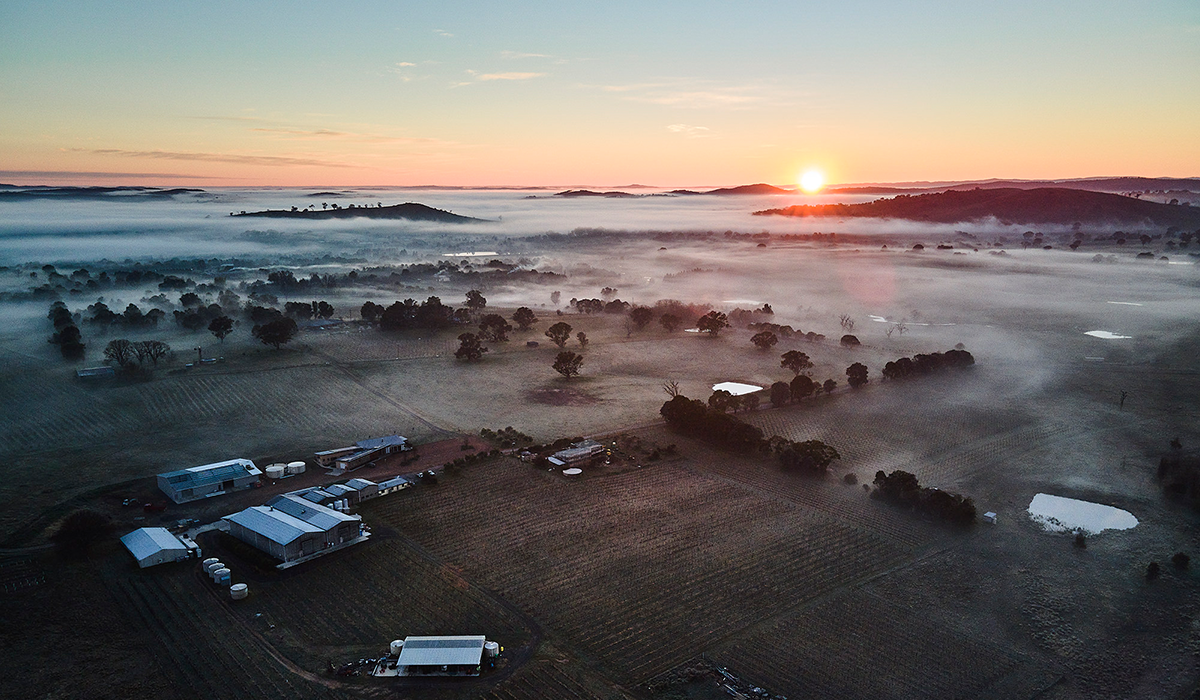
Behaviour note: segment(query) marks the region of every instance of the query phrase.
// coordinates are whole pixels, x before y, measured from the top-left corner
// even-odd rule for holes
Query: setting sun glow
[[[824,186],[824,178],[822,172],[815,170],[809,170],[802,175],[799,182],[801,189],[805,192],[811,194],[818,192]]]

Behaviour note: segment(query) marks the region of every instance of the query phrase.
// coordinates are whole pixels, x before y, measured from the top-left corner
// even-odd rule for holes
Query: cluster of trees
[[[790,383],[782,382],[775,382],[770,388],[770,401],[775,406],[781,406],[786,404],[790,401],[797,402],[822,391],[829,395],[839,386],[835,380],[829,379],[823,383],[819,382],[804,374],[797,374]]]
[[[126,339],[115,339],[108,342],[104,350],[104,355],[106,360],[115,364],[123,370],[132,370],[136,366],[144,367],[145,361],[150,360],[156,367],[159,360],[169,356],[172,352],[170,347],[167,343],[157,340],[133,341]]]
[[[448,327],[454,323],[467,323],[470,319],[470,309],[455,309],[442,303],[439,297],[429,296],[426,301],[419,303],[410,298],[403,301],[398,301],[385,308],[378,304],[369,301],[364,303],[360,311],[362,318],[370,323],[378,323],[380,330],[391,332],[413,329],[435,330]]]
[[[748,452],[760,449],[764,442],[761,430],[745,423],[721,410],[714,409],[703,402],[678,394],[663,404],[660,411],[668,426],[674,430],[711,442],[727,449]]]
[[[776,455],[782,468],[814,476],[824,475],[833,460],[840,459],[840,455],[835,448],[818,440],[811,440],[800,442],[786,440],[778,436],[773,436],[768,442],[769,449]]]
[[[264,344],[269,345],[278,350],[283,345],[291,341],[299,331],[298,326],[295,320],[291,318],[281,316],[264,323],[254,325],[252,329],[252,336]]]
[[[575,308],[578,313],[587,314],[605,313],[612,314],[622,314],[627,312],[631,307],[630,303],[617,299],[607,301],[600,299],[580,299],[572,298],[569,302],[569,306]]]
[[[489,351],[487,347],[483,345],[482,339],[479,335],[467,332],[459,335],[460,346],[455,352],[455,357],[460,360],[475,361],[482,359],[483,355]]]
[[[63,302],[56,301],[51,304],[48,314],[48,319],[53,323],[55,331],[50,337],[48,342],[59,346],[60,352],[63,358],[72,360],[83,359],[85,348],[80,330],[77,326],[73,315]]]
[[[697,320],[697,327],[701,332],[706,333],[713,337],[717,337],[721,330],[730,326],[726,314],[718,311],[710,311]]]
[[[774,323],[764,322],[755,322],[746,324],[747,329],[758,332],[770,332],[780,339],[788,339],[794,337],[799,338],[811,343],[820,342],[824,341],[826,336],[812,331],[806,332],[796,329],[789,325],[782,325]],[[732,314],[730,316],[731,323],[734,322]]]
[[[745,394],[740,396],[736,396],[725,390],[715,390],[708,400],[709,408],[723,412],[735,412],[740,409],[749,411],[756,410],[760,403],[760,399],[756,393]]]
[[[976,508],[971,498],[929,487],[922,487],[915,475],[901,470],[895,470],[890,475],[881,470],[876,473],[874,480],[875,488],[871,497],[910,508],[947,522],[963,525],[974,523],[976,516]]]
[[[334,307],[325,301],[314,301],[310,303],[302,302],[287,302],[284,307],[284,315],[300,320],[321,319],[328,319],[332,318],[335,312]]]
[[[86,308],[88,315],[85,321],[102,329],[117,326],[128,329],[155,328],[166,315],[161,309],[153,308],[144,313],[137,305],[132,303],[128,304],[123,312],[119,314],[113,311],[103,301],[98,301]]]
[[[909,358],[902,358],[886,363],[882,371],[884,379],[902,379],[914,376],[931,374],[954,368],[969,367],[975,363],[973,356],[967,351],[963,349],[955,349],[942,353],[919,354]]]
[[[512,425],[497,431],[485,428],[480,431],[480,436],[502,448],[517,447],[523,445],[531,445],[533,442],[533,438],[526,434],[513,428]]]

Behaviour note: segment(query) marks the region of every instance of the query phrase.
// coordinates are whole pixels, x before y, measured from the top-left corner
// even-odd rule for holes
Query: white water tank
[[[389,651],[390,655],[395,656],[399,656],[403,649],[404,644],[404,640],[398,640],[391,641]]]
[[[228,568],[220,568],[212,572],[212,577],[215,583],[228,583],[230,579],[231,573]]]
[[[245,599],[248,595],[248,586],[244,583],[240,583],[234,584],[230,587],[230,595],[233,600],[240,600]]]
[[[286,465],[273,465],[266,467],[265,472],[268,478],[275,479],[279,479],[283,477],[286,471]]]
[[[205,572],[211,576],[214,571],[224,567],[223,563],[214,558],[210,560],[206,560],[204,567]]]
[[[500,648],[498,643],[494,641],[485,641],[484,646],[484,652],[486,657],[490,658],[494,658],[498,656],[500,651]]]
[[[286,464],[286,473],[292,475],[304,473],[306,466],[304,461],[294,461]]]
[[[202,567],[204,567],[207,574],[207,567],[211,564],[218,563],[220,559],[213,557],[202,560]]]

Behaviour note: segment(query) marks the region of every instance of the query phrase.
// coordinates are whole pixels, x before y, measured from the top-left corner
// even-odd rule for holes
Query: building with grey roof
[[[223,518],[228,524],[230,534],[281,561],[280,569],[367,539],[360,516],[342,513],[292,494],[288,494],[274,498],[266,506],[254,506]]]
[[[150,527],[135,530],[122,537],[120,541],[134,557],[141,568],[191,558],[194,549],[163,527]]]
[[[409,676],[446,675],[479,675],[484,646],[486,640],[484,635],[466,635],[462,636],[412,636],[406,637],[397,662],[398,675]]]
[[[174,502],[180,504],[256,486],[262,473],[251,460],[240,458],[159,474],[157,478],[159,488]]]

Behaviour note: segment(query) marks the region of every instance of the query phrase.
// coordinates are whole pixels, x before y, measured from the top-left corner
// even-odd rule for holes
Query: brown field
[[[307,332],[280,352],[254,345],[243,328],[223,344],[171,327],[156,333],[180,352],[146,381],[83,384],[47,345],[44,304],[0,330],[0,502],[0,603],[7,687],[18,697],[178,697],[649,698],[648,684],[701,655],[788,698],[1148,698],[1193,696],[1200,685],[1200,589],[1193,574],[1170,567],[1151,585],[1141,575],[1151,559],[1165,564],[1176,550],[1198,555],[1197,513],[1161,497],[1153,472],[1168,439],[1178,436],[1189,450],[1200,444],[1193,271],[1024,258],[959,265],[924,257],[782,245],[765,254],[726,243],[720,265],[705,260],[719,244],[673,244],[653,265],[713,270],[671,277],[633,260],[660,247],[653,241],[583,254],[594,266],[563,294],[596,295],[600,284],[620,285],[622,298],[766,299],[779,321],[830,336],[824,345],[785,340],[766,354],[752,347],[746,329],[730,329],[719,338],[626,329],[620,315],[561,317],[590,336],[582,376],[567,381],[549,369],[557,350],[541,333],[559,317],[543,306],[549,288],[490,288],[487,295],[536,306],[541,322],[469,365],[453,360],[457,332],[384,334],[374,331]],[[42,546],[58,520],[75,508],[94,507],[120,517],[121,533],[150,520],[119,505],[122,496],[156,497],[148,477],[160,471],[243,455],[264,464],[394,431],[426,444],[509,425],[542,441],[577,435],[612,435],[680,448],[680,455],[651,463],[643,450],[573,481],[505,456],[446,471],[441,479],[364,505],[358,510],[375,533],[370,542],[282,573],[259,569],[213,537],[205,546],[236,563],[234,578],[251,584],[251,599],[234,605],[199,575],[194,563],[139,572],[111,537],[81,561],[66,561]],[[668,432],[657,421],[664,380],[675,379],[687,395],[706,399],[712,383],[733,379],[763,385],[792,378],[777,362],[788,348],[811,354],[814,379],[838,379],[836,393],[740,416],[770,435],[827,441],[843,455],[823,480],[786,473],[762,455],[732,455]],[[482,632],[506,645],[501,667],[481,680],[417,685],[332,677],[325,665],[379,655],[397,636]],[[878,470],[911,470],[924,484],[967,494],[1001,521],[960,532],[876,502],[843,474],[867,483]],[[1033,494],[1043,491],[1116,505],[1137,515],[1138,528],[1092,536],[1082,551],[1068,537],[1043,533],[1023,515]],[[963,341],[979,362],[971,371],[903,382],[879,381],[885,360],[946,349]],[[259,492],[153,515],[163,521],[245,507]],[[891,337],[869,315],[912,316],[928,322]],[[862,348],[838,347],[840,312],[854,314]],[[846,390],[844,368],[857,360],[869,365],[871,382],[859,391]],[[176,372],[199,343],[226,362]],[[1082,335],[1106,327],[1135,337],[1115,343]],[[85,333],[91,365],[106,340]]]

